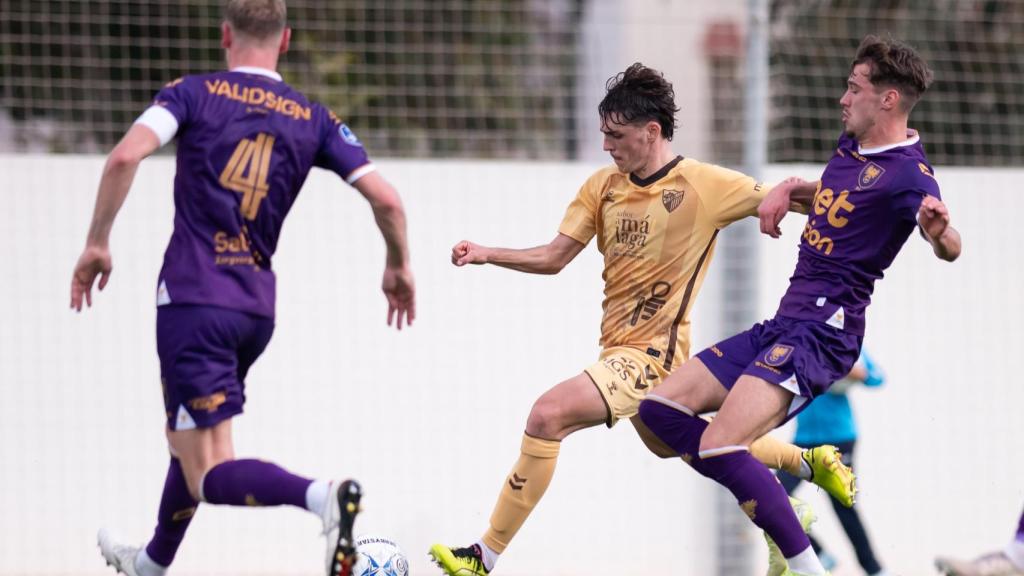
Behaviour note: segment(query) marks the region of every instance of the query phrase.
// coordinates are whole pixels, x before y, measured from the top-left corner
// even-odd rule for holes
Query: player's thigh
[[[701,451],[733,446],[748,446],[755,440],[768,433],[786,420],[795,395],[791,391],[761,378],[745,374],[739,378],[732,388],[718,412],[701,438]]]
[[[183,430],[167,430],[167,436],[171,451],[179,460],[187,482],[190,487],[196,487],[204,474],[219,463],[234,459],[231,418],[219,422],[212,427]]]
[[[650,391],[651,394],[685,407],[696,414],[707,412],[717,409],[725,399],[728,390],[697,356],[687,361],[679,368],[666,377],[663,383]]]
[[[598,425],[605,421],[607,411],[606,406],[597,390],[593,381],[585,372],[557,384],[547,391],[534,403],[527,421],[526,434],[540,438],[554,440],[560,440],[578,430]]]

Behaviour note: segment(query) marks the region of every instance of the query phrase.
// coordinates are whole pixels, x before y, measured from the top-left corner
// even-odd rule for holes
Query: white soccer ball
[[[373,535],[361,535],[356,538],[355,544],[356,550],[356,560],[352,570],[352,576],[408,576],[408,559],[400,548],[389,538]]]

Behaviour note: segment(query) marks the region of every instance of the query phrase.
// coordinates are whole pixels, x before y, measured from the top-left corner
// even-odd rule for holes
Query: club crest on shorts
[[[874,185],[886,170],[874,162],[869,162],[861,171],[858,177],[858,184],[860,189],[867,189]]]
[[[793,346],[783,345],[775,345],[764,355],[764,362],[770,366],[777,367],[785,363],[790,357],[793,350]]]
[[[662,201],[664,206],[669,213],[673,212],[682,203],[684,196],[684,191],[664,189],[662,192]]]

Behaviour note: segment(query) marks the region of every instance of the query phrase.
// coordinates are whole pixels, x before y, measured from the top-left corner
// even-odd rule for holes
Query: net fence
[[[389,2],[290,0],[288,17],[295,32],[291,51],[281,61],[285,79],[342,115],[375,155],[396,157],[515,158],[560,160],[577,158],[580,92],[602,92],[603,83],[581,86],[582,71],[594,54],[581,53],[588,12],[607,0],[393,0]],[[770,162],[824,161],[840,129],[837,110],[850,58],[863,35],[888,32],[915,45],[935,69],[936,83],[915,110],[913,119],[935,164],[1014,165],[1024,160],[1024,0],[771,0]],[[101,152],[108,149],[164,83],[183,74],[206,72],[224,67],[219,38],[221,0],[0,0],[0,151]],[[735,0],[725,12],[725,37],[708,25],[709,44],[704,54],[679,53],[706,68],[711,160],[737,165],[745,132],[740,102],[746,85],[742,50],[745,3]]]
[[[864,35],[888,33],[915,46],[933,69],[936,80],[912,113],[911,124],[920,131],[931,162],[941,165],[1019,165],[1024,159],[1024,0],[773,0],[771,7],[771,100],[770,161],[826,161],[841,128],[838,101],[844,90],[849,63]]]
[[[575,148],[573,113],[578,23],[583,3],[576,0],[413,0],[322,2],[311,0],[290,0],[289,19],[294,31],[291,51],[282,58],[281,70],[286,80],[345,117],[372,151],[385,156],[542,158],[570,158]],[[9,149],[54,152],[87,152],[108,149],[164,83],[185,74],[223,69],[223,52],[220,46],[221,1],[217,0],[95,0],[0,0],[0,136]]]

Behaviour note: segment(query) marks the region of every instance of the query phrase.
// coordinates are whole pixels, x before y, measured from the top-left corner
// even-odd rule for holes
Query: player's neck
[[[252,47],[241,47],[228,51],[227,56],[228,70],[243,67],[251,67],[260,68],[276,72],[279,54],[276,49],[270,50],[264,48]]]
[[[889,122],[875,124],[872,128],[860,138],[858,138],[858,143],[861,148],[868,149],[884,147],[906,141],[908,137],[908,126],[906,116]]]
[[[647,178],[656,173],[676,158],[676,154],[672,150],[666,140],[653,151],[647,163],[640,169],[631,174],[642,180]]]

